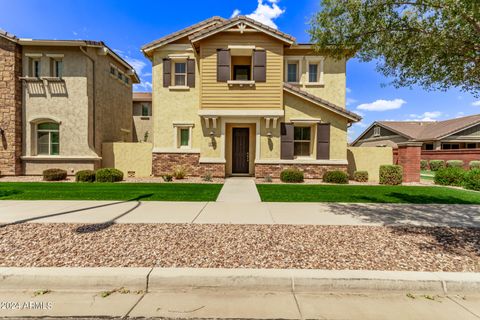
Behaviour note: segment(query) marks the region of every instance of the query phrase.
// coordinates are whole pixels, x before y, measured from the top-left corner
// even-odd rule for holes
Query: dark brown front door
[[[249,136],[249,128],[232,128],[232,174],[248,174],[249,172]]]

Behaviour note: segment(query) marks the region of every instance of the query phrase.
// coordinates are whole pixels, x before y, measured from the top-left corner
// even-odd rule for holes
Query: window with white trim
[[[187,71],[186,62],[182,61],[184,62],[175,62],[174,65],[174,85],[177,86],[186,86],[187,84]]]
[[[180,149],[191,149],[192,147],[192,134],[193,124],[186,124],[180,123],[182,124],[174,124],[174,132],[175,144],[175,148]]]
[[[287,82],[291,82],[295,83],[299,82],[299,63],[297,62],[288,62],[287,67]]]
[[[307,62],[307,75],[306,79],[308,84],[318,85],[323,84],[323,58],[321,57],[308,57],[306,58]]]
[[[379,137],[381,134],[381,128],[377,126],[378,127],[374,127],[374,131],[373,136],[375,137]]]
[[[30,58],[29,69],[29,76],[33,77],[37,77],[37,78],[41,76],[41,59],[39,58]]]
[[[45,122],[37,124],[37,133],[36,137],[37,155],[59,155],[59,124],[52,122]]]
[[[311,154],[311,126],[294,126],[294,157],[309,157]]]
[[[51,59],[51,75],[54,77],[61,78],[63,75],[63,61],[62,59],[54,58],[56,59]]]

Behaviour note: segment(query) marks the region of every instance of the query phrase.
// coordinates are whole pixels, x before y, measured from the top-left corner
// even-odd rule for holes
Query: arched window
[[[37,155],[59,155],[59,124],[52,122],[47,122],[43,123],[39,123],[37,126]]]

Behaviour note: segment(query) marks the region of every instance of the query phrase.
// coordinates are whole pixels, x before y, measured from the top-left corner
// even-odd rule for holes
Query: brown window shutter
[[[253,53],[253,80],[257,82],[266,82],[266,51],[264,50],[254,50]]]
[[[330,124],[328,123],[321,123],[317,125],[317,159],[329,159],[330,157]]]
[[[281,159],[284,159],[289,160],[294,159],[294,128],[293,124],[290,124],[282,122],[281,125]]]
[[[187,59],[187,83],[188,87],[193,88],[195,88],[195,60],[193,59]]]
[[[164,59],[163,60],[163,87],[167,87],[171,86],[171,59],[166,58]]]
[[[230,78],[230,65],[231,63],[230,50],[226,49],[217,49],[217,81],[220,82],[226,82],[231,79]]]

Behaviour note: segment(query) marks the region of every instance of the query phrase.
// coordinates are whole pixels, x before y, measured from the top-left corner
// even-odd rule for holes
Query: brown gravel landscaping
[[[36,267],[45,266],[69,266],[92,267],[96,266],[129,267],[153,266],[166,267],[245,268],[354,269],[429,271],[480,271],[480,229],[468,229],[437,227],[393,227],[325,226],[261,225],[131,224],[97,225],[57,224],[19,224],[0,227],[0,266]]]

